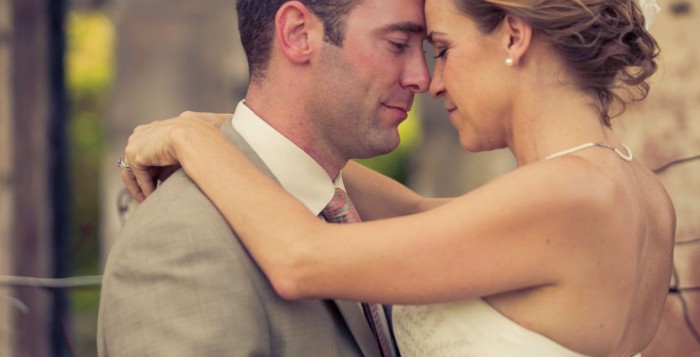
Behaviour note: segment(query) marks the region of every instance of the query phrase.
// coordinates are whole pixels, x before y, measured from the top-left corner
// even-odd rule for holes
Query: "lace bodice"
[[[393,306],[393,320],[395,336],[400,350],[403,357],[509,357],[513,356],[526,357],[588,357],[564,347],[544,336],[529,330],[509,319],[481,299],[474,299],[465,301],[441,304],[408,306]]]

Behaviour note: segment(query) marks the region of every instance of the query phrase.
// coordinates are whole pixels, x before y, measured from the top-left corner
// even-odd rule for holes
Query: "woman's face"
[[[509,109],[507,95],[506,71],[510,69],[504,64],[508,55],[506,51],[508,38],[499,27],[490,34],[484,34],[477,27],[475,22],[458,9],[453,0],[426,0],[426,20],[429,39],[433,46],[436,62],[430,88],[431,95],[444,98],[444,104],[451,122],[458,131],[461,145],[469,151],[482,151],[505,147],[504,119],[508,116]]]

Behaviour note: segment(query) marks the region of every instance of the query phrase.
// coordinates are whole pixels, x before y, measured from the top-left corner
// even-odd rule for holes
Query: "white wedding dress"
[[[544,336],[523,327],[503,315],[480,298],[471,300],[440,304],[403,306],[395,305],[392,312],[395,337],[402,357],[576,357],[588,357],[582,354],[569,350]]]

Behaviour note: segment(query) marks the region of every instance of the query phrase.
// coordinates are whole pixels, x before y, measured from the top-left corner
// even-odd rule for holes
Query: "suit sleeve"
[[[110,255],[105,272],[101,298],[98,339],[98,349],[102,357],[173,356],[268,356],[270,345],[266,313],[257,295],[256,282],[251,277],[256,269],[219,213],[194,185],[187,185],[176,197],[169,197],[166,189],[162,197],[153,196],[140,207],[124,228]]]

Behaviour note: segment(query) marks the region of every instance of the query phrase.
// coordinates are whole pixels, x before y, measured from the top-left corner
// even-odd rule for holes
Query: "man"
[[[424,34],[423,0],[340,0],[330,1],[238,0],[238,11],[241,39],[248,58],[251,78],[246,98],[239,105],[232,120],[223,124],[222,131],[264,172],[274,178],[318,216],[342,184],[340,172],[350,158],[366,158],[390,152],[399,144],[398,126],[406,117],[416,93],[427,91],[429,76],[422,49]],[[337,301],[286,301],[277,296],[265,277],[248,255],[220,214],[182,171],[176,172],[130,217],[111,252],[105,271],[98,328],[98,352],[102,356],[377,356],[395,355],[391,341],[378,342],[377,336],[386,331],[373,332],[358,303]],[[386,328],[385,318],[380,310],[382,324],[372,328]]]

